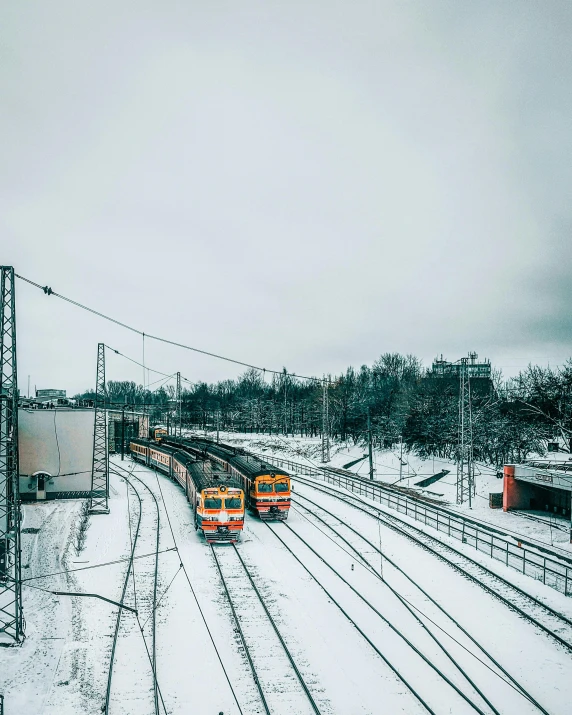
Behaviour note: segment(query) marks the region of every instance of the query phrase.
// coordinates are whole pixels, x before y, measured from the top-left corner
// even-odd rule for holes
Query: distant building
[[[18,414],[19,457],[20,477],[20,496],[23,501],[62,498],[86,498],[90,496],[94,428],[94,411],[87,409],[24,409],[20,408]]]
[[[36,390],[36,395],[35,400],[36,402],[45,403],[45,402],[57,404],[59,400],[65,400],[67,403],[65,390],[51,389],[43,389],[41,390]]]
[[[531,460],[523,464],[504,465],[503,506],[504,511],[515,510],[530,510],[543,511],[569,518],[571,514],[572,480],[572,464],[568,462],[551,462],[547,460]]]
[[[452,392],[458,392],[461,375],[461,372],[464,368],[471,384],[471,391],[480,394],[486,394],[492,389],[491,370],[491,365],[490,360],[478,361],[478,353],[470,352],[467,358],[463,358],[453,362],[445,360],[442,355],[434,360],[431,369],[427,374],[427,379],[443,380],[450,386]]]

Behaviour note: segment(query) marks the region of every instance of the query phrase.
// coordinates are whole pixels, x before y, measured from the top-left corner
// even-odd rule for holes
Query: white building
[[[84,498],[90,496],[94,428],[94,409],[70,409],[61,407],[57,409],[32,409],[20,408],[18,414],[19,448],[20,495],[22,500],[65,498]]]

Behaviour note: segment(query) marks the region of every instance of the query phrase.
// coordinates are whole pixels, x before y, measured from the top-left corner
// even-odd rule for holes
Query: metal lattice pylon
[[[98,343],[97,365],[94,431],[90,510],[93,513],[109,513],[108,499],[109,495],[109,463],[107,437],[107,426],[105,402],[106,391],[105,378],[105,347],[103,343]]]
[[[462,504],[468,500],[470,509],[475,488],[474,481],[473,444],[473,432],[470,377],[468,364],[475,354],[470,354],[469,358],[462,358],[460,362],[459,381],[459,409],[458,432],[457,478],[456,485],[457,489],[456,498],[457,504]]]
[[[1,266],[0,307],[0,643],[22,642],[24,635],[21,590],[21,564],[18,437],[18,402],[16,344],[16,331],[14,271],[13,267]]]
[[[329,396],[328,392],[329,382],[324,375],[323,382],[322,409],[322,457],[321,459],[322,463],[326,463],[330,461],[330,451],[329,428]]]
[[[181,373],[177,371],[176,376],[176,391],[177,413],[178,435],[181,436],[182,429],[181,410],[182,406],[181,387]]]

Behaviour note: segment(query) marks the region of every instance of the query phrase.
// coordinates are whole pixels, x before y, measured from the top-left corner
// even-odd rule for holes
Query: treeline
[[[330,435],[335,440],[366,443],[368,436],[368,418],[374,445],[389,447],[402,440],[406,448],[421,455],[455,459],[459,437],[459,380],[435,376],[413,355],[383,354],[371,367],[348,368],[344,374],[331,378],[328,389],[328,422]],[[500,372],[493,370],[491,378],[472,378],[471,419],[475,459],[495,465],[524,459],[532,453],[545,453],[549,442],[556,440],[569,452],[572,435],[572,359],[561,368],[543,368],[531,365],[515,378],[504,381]],[[215,429],[286,435],[321,436],[323,420],[323,386],[321,381],[300,380],[286,371],[269,379],[256,370],[248,370],[240,378],[211,384],[200,382],[188,385],[182,392],[181,409],[183,426],[208,430]],[[170,385],[151,392],[132,382],[108,382],[107,399],[110,403],[146,406],[154,420],[173,423],[177,413],[175,389]],[[89,399],[93,392],[76,396]]]

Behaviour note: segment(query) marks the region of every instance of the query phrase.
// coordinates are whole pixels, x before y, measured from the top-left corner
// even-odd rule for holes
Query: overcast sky
[[[76,2],[2,2],[0,57],[0,261],[33,280],[146,331],[271,368],[321,375],[372,362],[384,351],[415,353],[428,364],[437,353],[454,360],[474,349],[510,374],[531,361],[556,364],[572,354],[571,274],[572,180],[572,2],[459,0],[304,2],[189,0]],[[20,387],[61,387],[73,393],[93,385],[98,341],[141,360],[142,339],[19,282],[17,288]],[[157,369],[207,381],[236,376],[241,371],[226,363],[147,343],[146,362]],[[142,370],[115,356],[107,362],[108,379],[143,379]]]

